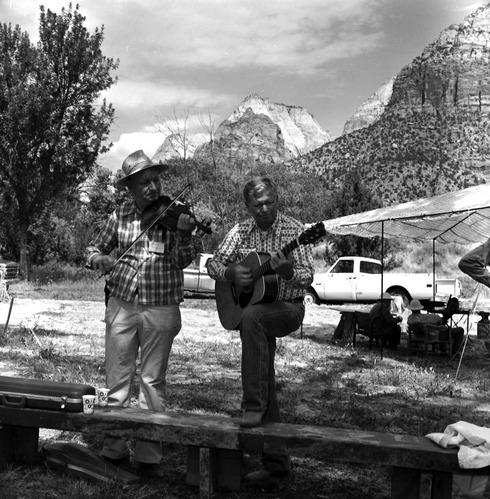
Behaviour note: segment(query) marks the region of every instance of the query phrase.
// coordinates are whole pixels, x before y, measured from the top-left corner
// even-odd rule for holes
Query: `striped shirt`
[[[107,278],[107,285],[111,295],[125,301],[133,301],[138,293],[139,303],[147,305],[163,305],[176,304],[183,301],[183,269],[191,263],[196,254],[190,238],[182,238],[178,231],[172,232],[155,226],[139,239],[124,257],[116,264]],[[115,250],[115,259],[119,257],[141,233],[141,213],[133,200],[125,203],[111,214],[100,232],[87,248],[87,259],[90,266],[93,258],[98,254],[109,254]]]
[[[213,258],[207,264],[209,275],[216,280],[225,280],[225,274],[226,266],[230,263],[239,263],[251,252],[263,252],[271,254],[283,249],[288,244],[296,239],[304,231],[304,226],[298,221],[279,212],[272,226],[267,231],[263,231],[258,227],[253,219],[246,220],[235,225],[230,231],[214,254]],[[301,245],[287,256],[293,264],[293,278],[286,280],[277,275],[279,284],[278,295],[278,300],[287,301],[304,296],[304,290],[313,282],[313,258],[310,246]]]

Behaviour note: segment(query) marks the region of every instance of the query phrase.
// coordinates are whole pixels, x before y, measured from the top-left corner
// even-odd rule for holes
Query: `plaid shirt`
[[[233,227],[214,254],[213,259],[209,260],[207,264],[209,275],[216,280],[225,280],[225,272],[227,264],[240,262],[251,252],[264,252],[270,254],[281,250],[303,232],[304,226],[298,221],[282,213],[278,213],[276,220],[267,231],[261,231],[253,219],[241,222]],[[304,290],[312,283],[314,274],[311,248],[306,245],[301,245],[290,253],[289,258],[293,263],[293,276],[289,281],[278,276],[279,287],[278,294],[278,300],[287,301],[304,296]]]
[[[168,305],[183,302],[183,269],[191,263],[196,254],[190,238],[182,239],[179,233],[153,227],[144,235],[114,267],[107,278],[107,284],[110,294],[125,301],[134,301],[137,292],[139,302],[146,305]],[[99,254],[109,254],[116,249],[116,260],[142,232],[141,223],[141,214],[133,200],[125,203],[111,214],[100,232],[87,249],[87,260],[90,267],[93,257]]]

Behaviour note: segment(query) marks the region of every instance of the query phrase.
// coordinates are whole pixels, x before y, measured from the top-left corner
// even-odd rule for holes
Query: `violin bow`
[[[114,261],[113,266],[114,267],[131,249],[152,227],[154,227],[157,222],[162,219],[167,212],[184,194],[192,186],[189,182],[179,193],[158,216],[156,216],[154,220],[134,239],[118,258]]]

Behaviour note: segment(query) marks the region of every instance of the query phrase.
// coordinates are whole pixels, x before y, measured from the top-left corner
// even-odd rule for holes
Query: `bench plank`
[[[251,429],[239,427],[238,420],[224,416],[214,416],[190,413],[160,412],[127,408],[99,408],[91,415],[31,409],[20,409],[0,407],[0,423],[19,426],[56,429],[77,432],[95,432],[101,434],[167,442],[202,447],[236,450],[252,453],[259,453],[266,447],[268,452],[283,451],[296,456],[317,454],[319,458],[356,463],[373,463],[395,467],[452,472],[460,470],[457,457],[457,449],[443,449],[425,437],[343,429],[281,423],[270,423]]]

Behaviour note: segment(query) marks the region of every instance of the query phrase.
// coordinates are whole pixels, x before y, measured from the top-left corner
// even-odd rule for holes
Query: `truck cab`
[[[215,282],[208,274],[206,266],[207,261],[212,258],[213,255],[208,253],[199,253],[193,262],[183,271],[184,275],[184,292],[192,294],[214,294],[215,286]]]
[[[368,258],[353,258],[343,257],[338,259],[335,263],[324,275],[324,281],[317,281],[313,284],[320,288],[319,293],[327,295],[330,293],[326,290],[332,290],[335,294],[332,298],[338,301],[352,302],[359,301],[374,301],[379,298],[380,290],[380,281],[382,270],[381,263],[376,260]]]

